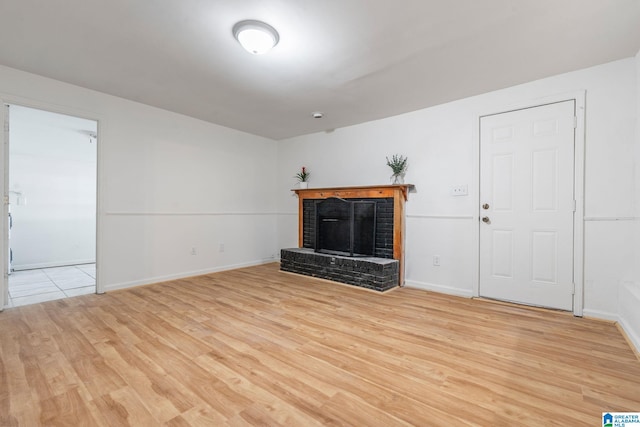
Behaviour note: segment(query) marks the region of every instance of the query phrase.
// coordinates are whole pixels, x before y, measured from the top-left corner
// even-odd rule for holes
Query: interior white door
[[[480,259],[479,290],[480,296],[532,305],[572,311],[574,290],[573,271],[573,224],[575,209],[574,184],[574,159],[575,101],[567,101],[483,117],[480,122]]]

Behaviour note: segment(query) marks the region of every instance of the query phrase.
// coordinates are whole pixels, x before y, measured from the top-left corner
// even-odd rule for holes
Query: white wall
[[[390,172],[384,157],[396,153],[408,155],[410,164],[405,181],[416,185],[416,193],[410,195],[407,205],[407,285],[470,296],[475,286],[477,263],[473,249],[475,242],[473,218],[477,211],[478,170],[476,165],[478,140],[477,131],[479,115],[502,111],[515,104],[535,103],[536,99],[586,89],[585,240],[585,315],[617,319],[619,285],[632,276],[634,243],[628,237],[633,230],[633,191],[635,108],[635,60],[630,58],[599,66],[569,73],[394,117],[328,132],[293,138],[278,143],[279,242],[281,247],[296,246],[296,200],[288,191],[294,184],[293,175],[300,166],[307,166],[311,172],[310,187],[388,184]],[[470,197],[451,197],[450,187],[462,184],[469,184]],[[440,255],[441,267],[433,266],[431,260],[434,254]]]
[[[619,297],[619,314],[622,326],[631,340],[640,352],[640,310],[637,308],[640,307],[640,52],[635,56],[636,68],[636,127],[634,156],[635,162],[635,186],[634,190],[635,206],[634,237],[634,241],[635,245],[633,259],[633,266],[635,267],[632,278],[624,283],[621,289]]]
[[[13,251],[13,267],[17,270],[95,262],[96,240],[96,156],[97,152],[95,140],[89,139],[89,132],[97,132],[97,122],[14,105],[10,113],[10,191],[11,210],[13,221],[10,245]]]
[[[105,290],[268,261],[277,253],[275,186],[276,142],[137,103],[0,66],[0,97],[3,101],[66,113],[99,120],[100,140],[98,144],[99,208],[98,279]],[[220,251],[220,243],[224,243],[224,252]],[[196,255],[191,255],[192,248],[196,248]]]

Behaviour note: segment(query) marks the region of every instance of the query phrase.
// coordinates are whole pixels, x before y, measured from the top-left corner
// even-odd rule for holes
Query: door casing
[[[575,292],[573,298],[573,316],[582,316],[584,305],[584,180],[585,142],[585,120],[586,90],[580,90],[536,99],[503,107],[479,112],[474,129],[474,175],[477,179],[477,186],[473,192],[475,205],[474,216],[474,242],[473,246],[476,263],[473,280],[473,297],[479,297],[480,291],[480,200],[480,126],[481,118],[485,116],[503,113],[535,107],[558,102],[574,100],[576,108],[575,148],[574,167],[574,193],[576,201],[576,211],[574,217],[574,233],[573,274],[575,286]]]
[[[0,101],[0,107],[3,109],[0,113],[0,128],[2,132],[2,146],[0,150],[0,165],[2,165],[2,173],[0,176],[0,186],[2,193],[2,216],[1,239],[0,256],[2,268],[0,269],[2,276],[0,283],[0,310],[1,312],[8,303],[8,283],[9,263],[8,259],[9,253],[9,248],[8,235],[9,231],[8,222],[8,206],[9,199],[8,182],[9,172],[8,168],[9,160],[8,140],[9,136],[8,130],[9,110],[8,106]]]
[[[0,185],[3,197],[8,197],[8,170],[7,165],[9,161],[8,154],[8,132],[4,132],[5,126],[6,105],[17,105],[92,120],[97,122],[97,160],[96,217],[96,294],[104,293],[101,245],[103,232],[103,228],[101,215],[102,207],[101,187],[104,180],[101,175],[104,169],[102,166],[104,134],[106,129],[106,120],[98,114],[82,110],[39,102],[29,99],[4,94],[0,94],[0,104],[2,108],[2,113],[0,119],[0,128],[3,132],[2,141],[2,153],[0,153],[0,164],[2,164],[3,173],[0,177]],[[3,199],[3,224],[0,228],[2,245],[0,249],[2,278],[0,282],[0,312],[8,303],[8,259],[6,254],[8,247],[8,225],[7,221],[8,213],[8,205],[5,205]]]

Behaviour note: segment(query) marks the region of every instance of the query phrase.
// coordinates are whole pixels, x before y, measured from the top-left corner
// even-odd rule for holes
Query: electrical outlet
[[[440,256],[438,255],[434,255],[433,258],[433,265],[436,266],[440,266]]]
[[[196,249],[197,248],[193,247],[192,246],[190,254],[192,255],[196,255],[197,253]]]
[[[466,185],[461,185],[455,186],[451,188],[451,195],[454,196],[467,196],[468,194],[468,185],[464,184]]]

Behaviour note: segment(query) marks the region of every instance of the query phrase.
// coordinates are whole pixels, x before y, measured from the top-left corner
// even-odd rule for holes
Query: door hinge
[[[3,196],[3,201],[4,205],[8,205],[9,203],[9,196],[5,196],[7,195]]]
[[[578,119],[577,121],[577,116],[574,116],[573,119],[573,126],[575,130],[577,127]]]

